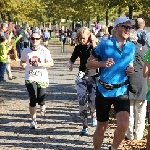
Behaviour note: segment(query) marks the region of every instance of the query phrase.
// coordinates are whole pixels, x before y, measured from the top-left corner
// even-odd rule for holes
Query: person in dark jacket
[[[96,70],[90,70],[86,68],[87,59],[90,57],[91,52],[96,45],[95,39],[97,39],[95,37],[90,31],[87,27],[83,27],[79,29],[78,30],[76,36],[76,41],[77,45],[75,47],[71,57],[69,61],[69,70],[72,71],[74,62],[75,62],[78,57],[80,58],[80,62],[79,71],[76,79],[75,82],[77,93],[79,104],[79,113],[82,120],[83,126],[83,128],[80,133],[82,135],[87,135],[88,133],[88,120],[87,122],[88,115],[88,111],[90,108],[90,112],[92,119],[92,126],[96,126],[97,124],[95,108],[95,100],[96,82]]]
[[[131,30],[130,33],[129,40],[135,43],[136,47],[136,51],[135,58],[133,64],[135,72],[131,75],[129,77],[129,84],[130,82],[129,90],[130,108],[129,125],[126,137],[127,139],[131,140],[135,139],[136,140],[140,140],[143,138],[143,134],[145,127],[145,123],[146,107],[146,103],[147,83],[147,78],[144,78],[143,76],[144,58],[145,53],[146,55],[147,49],[147,48],[141,44],[137,42],[138,38],[137,36],[137,32],[135,30]]]

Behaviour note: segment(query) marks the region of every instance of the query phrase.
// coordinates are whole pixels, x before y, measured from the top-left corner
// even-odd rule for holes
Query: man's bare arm
[[[98,61],[97,57],[96,59],[92,54],[88,59],[87,62],[86,67],[90,69],[96,69],[102,67],[109,67],[113,65],[114,63],[115,65],[115,63],[112,58],[108,58],[108,60],[106,61]]]
[[[88,59],[87,62],[86,67],[90,69],[96,69],[102,67],[104,66],[102,65],[104,65],[102,61],[98,61],[97,57],[96,59],[92,54]]]

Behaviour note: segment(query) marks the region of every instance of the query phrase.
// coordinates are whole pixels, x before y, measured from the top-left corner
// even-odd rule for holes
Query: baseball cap
[[[123,23],[129,21],[131,22],[129,18],[130,17],[123,16],[119,16],[121,17],[118,17],[114,23],[114,27],[116,27],[118,24]]]

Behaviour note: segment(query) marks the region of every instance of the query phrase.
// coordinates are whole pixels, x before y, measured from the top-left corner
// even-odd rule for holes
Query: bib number
[[[29,70],[29,76],[42,76],[42,72],[40,71],[35,70],[31,70],[30,72]]]

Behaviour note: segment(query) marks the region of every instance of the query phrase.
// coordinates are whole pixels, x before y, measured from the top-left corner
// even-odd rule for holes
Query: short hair
[[[6,39],[6,37],[4,36],[0,36],[0,43],[4,42]]]
[[[132,29],[130,30],[129,41],[133,42],[138,40],[137,34],[136,30]]]
[[[143,29],[144,26],[145,28],[145,21],[142,17],[138,17],[135,21],[135,27],[138,29]],[[143,19],[141,20],[143,21],[138,21],[139,18]]]

